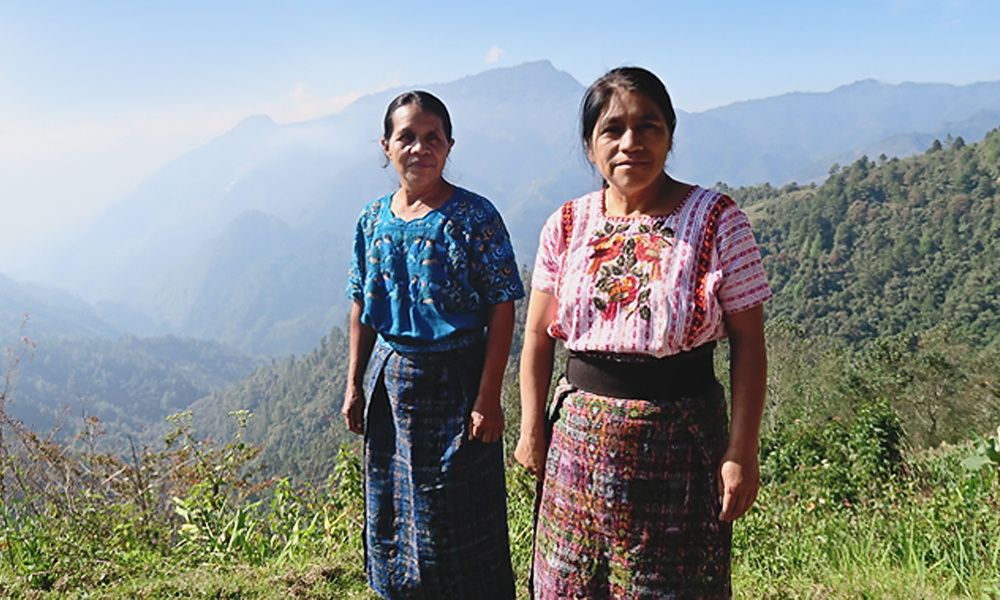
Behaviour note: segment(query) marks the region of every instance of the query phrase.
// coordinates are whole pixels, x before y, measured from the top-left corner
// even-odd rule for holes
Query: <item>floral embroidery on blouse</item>
[[[534,289],[554,295],[558,303],[547,332],[572,351],[648,355],[657,358],[686,351],[726,336],[724,314],[748,310],[772,297],[748,219],[729,197],[697,186],[671,215],[628,219],[605,216],[602,190],[566,203],[548,219],[540,237],[532,279]]]
[[[629,233],[632,223],[614,225],[607,221],[602,230],[595,231],[589,244],[592,249],[587,274],[596,277],[595,286],[596,295],[591,299],[595,307],[602,312],[606,319],[614,319],[620,310],[625,310],[627,318],[636,314],[645,321],[650,321],[651,311],[648,301],[651,292],[650,283],[661,276],[660,263],[669,253],[674,235],[673,230],[666,226],[663,220],[654,220],[651,224],[640,223],[634,233]]]

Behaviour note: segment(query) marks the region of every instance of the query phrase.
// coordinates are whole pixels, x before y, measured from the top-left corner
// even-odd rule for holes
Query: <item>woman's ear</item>
[[[389,151],[388,141],[383,137],[380,141],[383,151],[388,157]]]

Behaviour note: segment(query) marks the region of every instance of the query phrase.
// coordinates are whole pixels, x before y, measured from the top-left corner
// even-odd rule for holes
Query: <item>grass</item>
[[[789,483],[765,487],[754,509],[737,525],[734,543],[734,583],[740,598],[923,598],[932,599],[959,598],[1000,599],[1000,490],[994,470],[965,470],[960,461],[972,451],[970,446],[952,446],[910,455],[907,474],[891,478],[857,503],[828,501],[824,489]]]
[[[62,448],[8,422],[3,426],[0,491],[0,597],[43,599],[122,599],[211,598],[215,599],[372,598],[363,573],[361,475],[357,448],[343,448],[333,478],[315,485],[294,485],[286,480],[259,480],[253,464],[259,450],[235,440],[219,449],[193,439],[185,415],[179,415],[163,449],[131,449],[130,458],[96,450],[92,443]],[[756,506],[735,527],[733,579],[737,599],[967,598],[1000,600],[1000,487],[996,463],[987,461],[973,470],[964,465],[977,450],[971,443],[928,450],[901,452],[889,418],[875,410],[852,421],[791,428],[765,443],[764,484]],[[534,480],[514,465],[508,471],[508,505],[512,555],[520,598],[526,598],[526,579],[530,563]],[[84,439],[100,434],[98,422]]]
[[[888,483],[877,495],[855,504],[825,502],[823,491],[788,483],[764,488],[755,508],[736,527],[734,545],[734,587],[738,599],[903,599],[1000,598],[1000,515],[996,477],[992,472],[954,468],[971,448],[959,446],[912,455],[909,465],[911,473]],[[51,599],[116,599],[215,598],[221,599],[334,598],[374,598],[365,585],[359,527],[360,505],[354,501],[343,505],[343,519],[281,564],[275,565],[277,554],[258,566],[211,552],[198,555],[146,553],[147,564],[139,561],[79,563],[90,575],[65,573],[47,583],[7,564],[0,571],[0,593],[3,597]],[[522,599],[530,557],[533,481],[519,470],[510,469],[509,482],[512,554]]]

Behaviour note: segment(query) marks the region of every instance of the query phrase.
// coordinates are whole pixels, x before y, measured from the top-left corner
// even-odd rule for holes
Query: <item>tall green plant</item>
[[[1000,426],[997,426],[996,435],[984,438],[973,432],[973,440],[975,453],[965,459],[964,465],[971,470],[977,470],[988,466],[996,475],[1000,481]]]

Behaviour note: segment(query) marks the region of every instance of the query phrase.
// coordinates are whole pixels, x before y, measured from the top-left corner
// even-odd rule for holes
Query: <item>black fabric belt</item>
[[[618,360],[589,353],[570,352],[565,375],[570,384],[580,389],[591,393],[618,398],[661,400],[669,400],[700,395],[718,383],[714,375],[713,353],[716,343],[710,342],[689,351],[658,359],[640,360]]]

